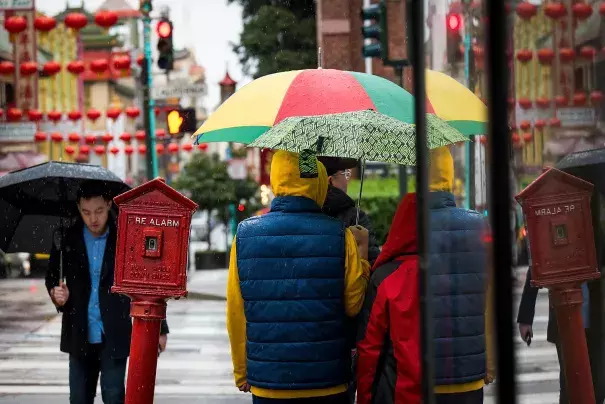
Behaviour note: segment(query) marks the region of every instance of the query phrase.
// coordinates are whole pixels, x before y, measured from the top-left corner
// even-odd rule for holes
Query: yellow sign
[[[181,117],[180,113],[178,110],[174,110],[169,113],[167,117],[168,129],[170,134],[176,134],[180,133],[180,129],[183,122],[183,117]]]

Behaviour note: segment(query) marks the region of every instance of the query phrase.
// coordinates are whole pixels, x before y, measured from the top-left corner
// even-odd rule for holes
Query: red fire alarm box
[[[186,296],[186,275],[191,217],[197,208],[196,204],[169,186],[161,179],[154,179],[113,199],[119,208],[117,244],[113,292],[129,295],[151,295],[165,298]]]
[[[526,224],[532,274],[532,286],[543,287],[565,283],[583,281],[599,278],[594,240],[590,202],[593,189],[593,185],[581,179],[551,167],[515,197],[522,207]]]

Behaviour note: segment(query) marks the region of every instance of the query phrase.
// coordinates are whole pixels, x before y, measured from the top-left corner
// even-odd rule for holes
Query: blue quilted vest
[[[487,256],[484,238],[487,227],[483,216],[473,211],[456,208],[454,196],[446,192],[431,192],[429,196],[430,222],[429,245],[430,252],[429,263],[430,285],[433,295],[435,374],[435,385],[449,385],[466,383],[483,379],[486,373],[485,332],[484,313],[485,309],[487,278]]]
[[[325,215],[314,201],[307,197],[276,197],[272,203],[271,212],[263,216],[251,218],[239,224],[236,241],[237,262],[247,324],[247,381],[252,386],[277,390],[297,390],[327,388],[347,383],[350,377],[350,357],[345,330],[344,281],[345,239],[343,222]]]

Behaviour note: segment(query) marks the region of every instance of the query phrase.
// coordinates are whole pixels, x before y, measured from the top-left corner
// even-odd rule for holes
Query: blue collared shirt
[[[91,290],[88,308],[88,341],[93,344],[97,344],[102,342],[102,337],[104,332],[102,319],[99,304],[99,287],[103,260],[109,229],[102,235],[96,238],[85,225],[83,233],[89,265],[89,270],[91,282]]]

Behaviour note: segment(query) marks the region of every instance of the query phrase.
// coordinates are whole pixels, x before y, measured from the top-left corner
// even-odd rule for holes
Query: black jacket
[[[354,201],[344,192],[338,188],[330,185],[328,191],[324,204],[322,208],[323,212],[328,215],[340,219],[348,227],[356,225],[357,209]],[[368,259],[372,266],[380,253],[380,249],[377,242],[375,234],[372,227],[371,221],[365,212],[360,211],[359,218],[359,225],[369,230],[369,238]]]
[[[86,354],[88,349],[88,307],[91,290],[91,283],[87,253],[83,235],[83,221],[78,221],[74,226],[66,230],[63,245],[63,273],[66,284],[69,290],[69,298],[65,305],[57,310],[63,313],[60,349],[64,352],[75,355]],[[124,358],[129,356],[132,325],[130,314],[130,300],[127,296],[111,293],[114,277],[114,265],[117,233],[114,222],[110,218],[109,233],[103,259],[99,289],[99,303],[104,330],[105,342],[115,358]],[[53,242],[46,279],[46,288],[50,291],[54,287],[59,285],[60,271],[60,253],[57,247]],[[163,320],[161,334],[168,334],[167,324]]]

